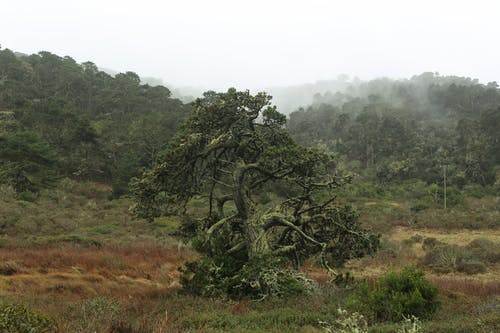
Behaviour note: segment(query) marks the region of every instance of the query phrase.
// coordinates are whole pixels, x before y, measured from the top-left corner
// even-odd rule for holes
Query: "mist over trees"
[[[90,62],[79,64],[70,57],[61,57],[48,52],[28,55],[0,49],[0,135],[5,143],[2,148],[1,177],[21,190],[27,188],[35,189],[50,182],[41,181],[39,171],[50,165],[51,178],[66,177],[112,183],[115,197],[127,192],[130,179],[139,175],[142,168],[154,166],[165,151],[171,138],[193,108],[190,97],[182,98],[185,102],[172,97],[171,91],[154,78],[141,78],[132,72],[109,75]],[[495,183],[500,162],[499,128],[500,124],[500,91],[495,81],[484,85],[470,78],[424,73],[405,80],[382,79],[363,81],[343,75],[334,80],[294,87],[270,88],[280,105],[291,110],[298,105],[305,105],[290,114],[286,127],[298,143],[307,146],[320,146],[335,153],[340,167],[369,179],[383,183],[416,179],[438,184],[443,181],[443,171],[446,166],[449,182],[459,187],[469,184],[489,185]],[[11,148],[14,141],[19,148],[16,153],[42,151],[47,159],[36,163],[26,157],[21,167]]]
[[[338,154],[347,169],[381,182],[401,181],[415,178],[431,183],[442,183],[444,166],[448,170],[450,181],[458,186],[475,183],[483,185],[494,184],[496,177],[497,167],[500,162],[499,148],[500,108],[500,91],[496,82],[481,84],[472,79],[452,76],[441,76],[431,73],[424,73],[407,80],[380,79],[349,86],[342,92],[316,94],[311,105],[291,113],[288,128],[297,141],[305,145],[321,145]]]
[[[231,88],[224,92],[207,91],[199,99],[185,94],[189,89],[165,87],[163,81],[131,72],[117,73],[48,52],[27,55],[0,48],[0,246],[3,252],[0,273],[7,298],[20,296],[28,302],[45,305],[63,325],[57,331],[128,331],[221,330],[296,331],[304,327],[335,332],[341,327],[368,328],[360,312],[375,329],[395,331],[389,322],[405,321],[402,327],[424,320],[429,332],[494,327],[497,314],[492,307],[500,249],[498,245],[500,172],[500,88],[495,82],[484,84],[470,78],[424,73],[405,80],[382,78],[365,82],[345,76],[302,86],[270,88],[271,94]],[[25,308],[0,304],[11,326],[39,320]],[[101,320],[104,330],[87,317]],[[383,270],[408,266],[399,272]]]

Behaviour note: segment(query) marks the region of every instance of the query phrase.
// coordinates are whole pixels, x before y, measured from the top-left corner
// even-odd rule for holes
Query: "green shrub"
[[[24,305],[14,304],[0,303],[0,332],[19,333],[30,333],[35,332],[40,333],[57,332],[57,327],[56,323],[44,314],[31,310],[23,306]]]
[[[269,197],[269,192],[266,192],[264,191],[260,193],[259,198],[259,203],[264,205],[269,204],[272,200],[270,196]]]
[[[459,246],[455,245],[440,244],[435,246],[429,250],[421,261],[422,264],[430,268],[436,272],[441,273],[449,273],[459,271],[463,263],[472,259],[472,254],[464,248]]]
[[[458,269],[460,271],[469,274],[474,274],[485,273],[487,270],[486,265],[482,262],[478,260],[472,259],[470,260],[462,261]]]
[[[18,198],[22,201],[31,202],[31,203],[35,202],[37,198],[37,194],[29,191],[26,191],[19,193]]]
[[[352,313],[348,313],[345,309],[338,308],[337,313],[339,317],[333,325],[329,323],[320,321],[319,323],[322,328],[328,333],[367,333],[368,326],[366,321],[362,315],[356,312]]]
[[[495,195],[494,187],[492,186],[483,186],[479,184],[469,184],[464,187],[463,191],[466,195],[475,197],[476,198],[481,198],[489,196]]]
[[[59,243],[68,243],[91,247],[102,247],[102,243],[94,239],[90,238],[83,237],[78,235],[67,235],[63,236],[60,236],[53,240]]]
[[[411,211],[416,213],[430,208],[429,205],[428,205],[424,203],[417,203],[417,204],[411,207],[410,209]]]
[[[103,298],[93,298],[84,300],[78,304],[75,305],[68,308],[67,316],[69,317],[71,324],[71,331],[78,332],[105,332],[109,331],[109,328],[120,321],[122,310],[120,304],[114,301]]]
[[[465,198],[461,191],[455,187],[451,186],[450,185],[447,189],[446,194],[446,202],[448,207],[451,207],[463,204],[465,202]],[[440,204],[444,204],[444,191],[441,187],[438,192],[438,201]]]
[[[100,187],[93,183],[92,182],[76,181],[66,178],[61,181],[59,187],[64,193],[69,193],[74,196],[79,196],[84,197],[89,199],[100,200],[104,201],[109,198],[110,194],[109,188],[105,187]]]
[[[103,224],[105,225],[100,225],[90,228],[90,231],[94,233],[105,235],[110,234],[116,231],[117,228],[115,226],[108,224]]]
[[[438,244],[429,250],[421,261],[422,264],[439,273],[463,272],[469,274],[486,273],[486,265],[481,261],[481,257],[477,257],[469,248],[456,245]]]
[[[474,256],[486,262],[492,264],[497,264],[500,260],[500,245],[488,239],[484,238],[477,238],[470,242],[466,247]]]
[[[248,298],[258,299],[268,296],[285,296],[309,293],[314,290],[314,283],[308,279],[300,272],[285,267],[286,259],[269,256],[254,258],[248,260],[242,256],[232,256],[224,254],[211,257],[205,257],[193,262],[188,262],[182,272],[181,282],[185,292],[206,297],[224,297],[228,296],[235,299]]]
[[[409,316],[415,316],[419,318],[427,318],[431,317],[440,305],[437,288],[425,279],[424,272],[413,267],[406,267],[400,272],[389,271],[372,286],[367,281],[359,285],[351,299],[351,305],[360,309],[361,311],[369,314],[375,319],[387,321],[400,321]]]
[[[98,262],[101,267],[109,267],[118,269],[123,270],[127,269],[128,267],[120,258],[111,256],[104,256],[100,258],[99,258]]]
[[[398,330],[397,333],[419,333],[423,331],[422,326],[418,317],[412,316],[406,318],[402,321],[401,326]]]

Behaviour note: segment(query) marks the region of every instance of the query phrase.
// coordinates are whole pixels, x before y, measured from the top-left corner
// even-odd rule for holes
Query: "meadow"
[[[132,218],[130,212],[131,201],[126,198],[111,200],[111,187],[98,183],[63,180],[53,189],[41,191],[39,195],[14,195],[13,190],[5,186],[0,188],[0,304],[19,304],[31,311],[42,313],[56,323],[58,332],[327,332],[330,324],[339,320],[338,307],[356,312],[349,300],[355,284],[342,286],[332,282],[332,278],[312,261],[303,267],[309,277],[317,282],[319,291],[314,294],[285,298],[271,297],[258,301],[201,298],[183,293],[179,283],[179,267],[198,255],[174,235],[181,221],[176,217],[162,217],[150,223]],[[353,205],[359,212],[362,223],[382,235],[381,248],[374,256],[348,262],[342,272],[350,272],[356,281],[374,281],[390,269],[398,270],[405,266],[413,265],[424,269],[427,278],[438,288],[441,307],[431,319],[422,321],[423,332],[497,332],[500,327],[500,198],[487,191],[482,195],[464,193],[460,201],[445,211],[438,203],[419,208],[427,194],[425,186],[410,183],[369,192],[370,184],[354,184],[343,189],[339,196],[341,202]],[[380,322],[367,317],[370,332],[397,332],[402,326],[398,323]],[[194,211],[205,204],[202,198],[191,201],[190,209]]]

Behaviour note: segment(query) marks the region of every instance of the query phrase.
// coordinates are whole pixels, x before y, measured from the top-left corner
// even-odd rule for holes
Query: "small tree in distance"
[[[253,95],[230,88],[227,93],[208,92],[194,102],[195,108],[161,161],[132,184],[136,203],[134,209],[136,216],[151,220],[162,215],[182,212],[189,216],[188,202],[194,197],[205,196],[207,200],[206,210],[201,219],[188,218],[184,230],[191,230],[192,243],[205,257],[194,263],[188,263],[183,282],[186,288],[203,295],[260,296],[304,291],[308,281],[296,270],[305,259],[316,257],[326,269],[335,274],[333,267],[340,266],[348,260],[373,253],[379,246],[378,236],[368,234],[359,224],[356,213],[349,207],[335,205],[333,191],[348,179],[334,175],[334,162],[331,154],[312,148],[305,148],[296,144],[285,129],[286,117],[269,104],[271,97],[264,93]],[[257,199],[263,190],[273,192],[278,188],[282,188],[281,201],[271,206],[259,204]],[[291,262],[296,269],[288,268]]]

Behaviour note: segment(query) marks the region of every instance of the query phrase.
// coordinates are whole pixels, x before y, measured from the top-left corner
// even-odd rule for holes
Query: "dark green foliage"
[[[55,174],[81,180],[89,180],[113,183],[113,197],[127,193],[130,178],[139,175],[141,168],[153,166],[182,120],[189,111],[189,107],[172,98],[168,89],[161,86],[154,87],[141,83],[137,74],[130,72],[118,74],[114,77],[98,70],[97,66],[90,62],[79,64],[69,57],[60,57],[49,52],[42,52],[28,56],[16,56],[11,50],[0,50],[0,75],[3,79],[0,84],[0,131],[3,138],[6,131],[11,139],[29,132],[46,145],[43,156],[50,164],[50,171],[39,169],[39,179]],[[26,165],[28,151],[34,145],[28,140],[24,156],[11,159],[9,165],[2,168],[4,172],[8,168],[10,181],[16,188],[39,187],[29,184],[33,175],[33,165]],[[0,155],[0,163],[4,162],[4,157]],[[37,159],[39,166],[43,160]]]
[[[427,204],[423,203],[418,203],[410,208],[411,211],[417,213],[424,210],[428,209],[430,207]]]
[[[283,127],[285,119],[270,103],[271,97],[262,92],[253,96],[247,91],[238,91],[233,88],[224,93],[209,92],[195,102],[195,109],[182,128],[160,162],[131,184],[136,203],[134,210],[136,216],[146,218],[152,222],[157,217],[177,212],[186,212],[187,204],[200,195],[209,198],[206,207],[196,207],[206,217],[196,220],[197,227],[188,218],[183,224],[182,233],[186,235],[196,230],[197,236],[193,241],[194,248],[208,257],[196,263],[188,264],[183,285],[201,295],[257,296],[293,293],[309,289],[309,282],[297,271],[288,269],[282,259],[287,257],[297,270],[307,258],[318,258],[325,269],[332,270],[330,265],[340,267],[348,260],[374,253],[379,247],[379,237],[368,233],[359,222],[357,213],[349,206],[335,205],[335,190],[351,179],[336,174],[334,157],[320,149],[303,147],[296,144]],[[290,189],[296,194],[279,197],[279,193]],[[234,205],[231,211],[225,208],[227,201]],[[273,184],[281,184],[279,191],[274,191]],[[271,202],[271,193],[278,198]],[[262,116],[262,122],[256,121]]]
[[[358,286],[352,299],[351,304],[363,312],[369,314],[378,320],[387,321],[399,321],[406,317],[413,315],[419,318],[426,319],[431,317],[440,306],[440,302],[438,299],[438,289],[426,280],[424,272],[413,267],[406,267],[400,272],[390,271],[383,276],[373,284],[366,282]]]
[[[26,191],[37,192],[42,188],[47,187],[53,184],[56,178],[53,171],[54,161],[54,155],[49,146],[35,134],[31,132],[15,132],[11,133],[0,134],[0,182],[11,185],[18,194]]]
[[[82,246],[86,246],[101,247],[102,243],[96,240],[89,238],[84,237],[77,235],[68,235],[66,236],[61,236],[54,238],[56,239],[51,240],[52,243],[56,242],[57,243],[68,243]]]
[[[499,165],[500,157],[498,129],[500,125],[500,90],[495,83],[484,85],[468,78],[438,76],[431,73],[424,73],[407,80],[380,79],[362,83],[353,83],[348,89],[336,93],[328,92],[315,96],[313,104],[305,109],[299,109],[291,114],[288,129],[301,144],[325,146],[342,156],[348,164],[358,166],[356,171],[368,179],[386,183],[398,182],[411,179],[420,179],[426,182],[442,185],[444,180],[444,169],[447,168],[447,183],[459,187],[469,184],[492,185],[495,181],[495,165]]]
[[[359,222],[359,215],[350,205],[342,206],[332,207],[329,211],[329,219],[330,225],[317,224],[313,221],[306,226],[315,231],[312,234],[316,239],[327,244],[327,251],[330,264],[334,267],[342,267],[348,260],[360,258],[375,253],[380,246],[380,235],[371,234],[364,237],[352,237],[353,233],[362,234],[366,232]],[[293,253],[291,259],[300,258],[299,262],[302,262],[315,251],[311,247],[305,246],[303,250]],[[292,244],[292,240],[284,239],[285,244]],[[345,230],[351,230],[346,235]],[[341,228],[334,227],[342,224]]]
[[[202,296],[219,297],[227,297],[238,299],[245,298],[260,299],[267,296],[288,296],[313,292],[314,288],[314,282],[309,280],[299,271],[286,268],[287,262],[285,258],[274,257],[267,255],[248,259],[245,255],[236,256],[218,255],[204,258],[197,261],[187,263],[186,268],[182,270],[183,274],[181,282],[186,292]]]
[[[16,304],[0,303],[0,332],[19,333],[30,333],[34,332],[47,333],[57,332],[57,327],[55,322],[43,314],[29,309],[22,305]]]
[[[265,254],[250,258],[246,251],[238,251],[228,255],[228,239],[232,238],[231,232],[227,230],[211,237],[209,241],[202,229],[198,229],[197,235],[193,239],[193,234],[186,231],[185,235],[191,235],[193,249],[207,256],[195,261],[186,263],[182,269],[181,283],[186,293],[209,297],[227,297],[235,299],[249,298],[258,299],[268,296],[288,296],[296,294],[312,292],[313,288],[313,283],[297,270],[288,269],[289,262],[287,258]],[[183,224],[192,229],[192,224],[187,221]]]

